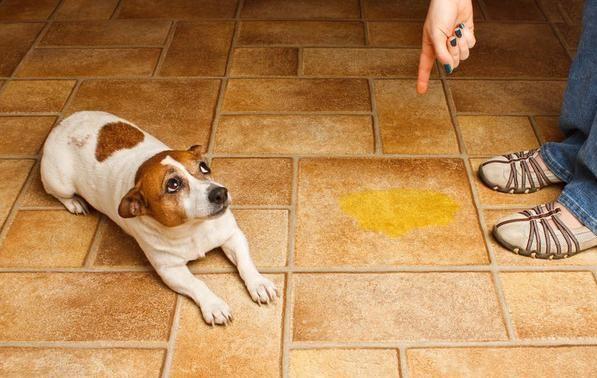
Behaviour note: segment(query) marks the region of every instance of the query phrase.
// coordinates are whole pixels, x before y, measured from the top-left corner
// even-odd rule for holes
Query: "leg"
[[[71,180],[70,175],[66,173],[71,168],[65,164],[61,165],[53,163],[51,156],[43,156],[40,169],[42,183],[46,192],[59,200],[65,207],[68,211],[74,214],[83,214],[85,215],[89,213],[88,205],[84,199],[75,195],[75,190]]]
[[[250,256],[248,243],[245,236],[240,229],[237,229],[230,239],[223,244],[222,248],[226,255],[237,267],[240,275],[244,282],[253,300],[258,304],[267,303],[276,299],[278,295],[275,285],[269,280],[260,274],[254,264]]]

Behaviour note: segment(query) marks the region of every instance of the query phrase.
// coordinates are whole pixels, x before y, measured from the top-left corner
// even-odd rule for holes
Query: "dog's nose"
[[[208,196],[209,202],[217,204],[221,204],[225,203],[228,198],[228,192],[226,188],[224,187],[216,187],[209,192]]]

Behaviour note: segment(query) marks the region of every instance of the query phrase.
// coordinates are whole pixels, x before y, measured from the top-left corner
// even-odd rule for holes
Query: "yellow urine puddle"
[[[444,193],[426,190],[410,189],[392,189],[388,190],[369,190],[342,195],[340,199],[340,207],[347,214],[356,220],[362,228],[368,231],[380,232],[390,237],[399,237],[415,229],[430,226],[441,226],[450,224],[454,218],[459,206],[453,199]]]

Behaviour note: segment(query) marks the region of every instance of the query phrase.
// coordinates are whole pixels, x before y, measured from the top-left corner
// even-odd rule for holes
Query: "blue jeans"
[[[558,200],[569,210],[587,227],[597,234],[597,0],[586,0],[582,35],[577,54],[571,68],[560,117],[560,127],[566,136],[565,140],[560,143],[546,143],[541,149],[541,154],[547,166],[566,184]]]

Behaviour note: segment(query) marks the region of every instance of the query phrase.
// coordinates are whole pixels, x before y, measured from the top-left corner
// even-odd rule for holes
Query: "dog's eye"
[[[181,188],[182,184],[180,179],[178,178],[172,178],[168,180],[166,184],[166,192],[169,193],[174,193],[178,191]]]
[[[210,169],[205,162],[200,162],[199,167],[201,173],[205,175],[211,173],[211,171]]]

